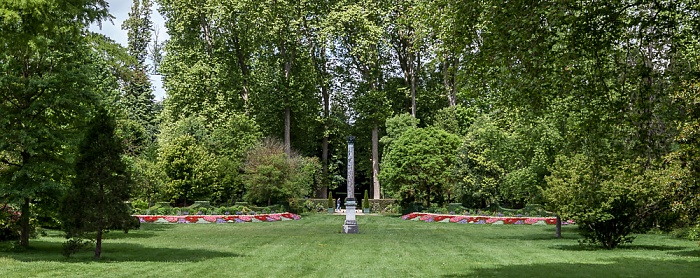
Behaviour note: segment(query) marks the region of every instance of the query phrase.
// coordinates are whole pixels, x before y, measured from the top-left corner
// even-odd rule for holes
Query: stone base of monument
[[[346,218],[343,227],[343,233],[346,234],[354,234],[359,233],[359,231],[355,215],[356,202],[354,198],[348,198],[346,201]]]
[[[343,226],[343,233],[346,234],[355,234],[359,233],[359,229],[356,220],[346,220]]]

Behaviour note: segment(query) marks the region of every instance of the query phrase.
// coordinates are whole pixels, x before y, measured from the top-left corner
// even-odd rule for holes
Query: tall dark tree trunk
[[[289,157],[291,154],[291,104],[289,98],[285,96],[285,104],[284,127],[284,144],[285,152]],[[295,54],[294,48],[291,50],[287,58],[287,51],[285,43],[280,43],[280,55],[285,58],[284,67],[284,77],[285,83],[284,89],[289,90],[290,81],[291,77],[291,71]],[[290,93],[287,90],[286,94]]]
[[[328,131],[329,129],[328,122],[330,118],[330,99],[329,90],[326,85],[325,79],[324,78],[321,90],[323,102],[324,118],[323,130],[324,134],[322,140],[322,173],[323,181],[318,193],[317,196],[321,198],[327,198],[327,193],[329,184],[328,171],[329,140],[329,135]],[[324,58],[322,65],[322,74],[325,74],[327,70],[326,64]]]
[[[29,247],[30,227],[30,204],[31,200],[29,197],[25,197],[23,201],[24,201],[21,207],[21,211],[20,224],[21,228],[20,235],[20,246],[25,247]],[[27,165],[30,161],[30,153],[27,151],[21,151],[22,161],[22,165]]]
[[[102,244],[103,228],[101,224],[99,224],[97,228],[96,243],[94,257],[95,259],[99,259],[101,258]]]
[[[237,59],[238,65],[241,71],[241,74],[243,78],[242,83],[242,89],[240,95],[243,101],[243,104],[246,115],[248,115],[250,111],[249,102],[249,93],[248,89],[249,77],[249,68],[247,62],[247,57],[242,47],[237,33],[232,39],[234,46],[235,54]]]
[[[30,198],[24,198],[24,201],[21,207],[21,212],[20,223],[21,227],[20,242],[20,246],[24,247],[28,247],[29,243],[30,227],[29,221],[30,217]]]
[[[322,173],[323,181],[321,186],[318,190],[316,196],[319,198],[327,198],[328,194],[328,185],[329,181],[328,174],[328,156],[329,140],[327,136],[328,135],[324,135],[322,142]],[[324,130],[327,130],[327,127],[324,127]]]
[[[559,215],[557,215],[556,218],[556,236],[557,238],[561,238],[561,228],[562,224],[561,219]]]

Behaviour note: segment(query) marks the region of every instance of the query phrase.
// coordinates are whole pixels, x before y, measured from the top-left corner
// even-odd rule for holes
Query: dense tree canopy
[[[70,173],[70,163],[75,151],[76,129],[81,127],[88,117],[87,111],[95,98],[90,76],[91,70],[86,41],[83,35],[88,23],[106,18],[107,14],[104,0],[47,1],[1,1],[0,6],[0,93],[0,163],[2,168],[0,195],[4,199],[21,204],[22,217],[21,221],[22,229],[21,246],[28,246],[30,205],[34,201],[55,198]]]
[[[86,33],[85,25],[108,17],[104,0],[0,1],[0,201],[22,207],[23,245],[28,243],[30,205],[55,203],[73,173],[78,141],[99,99],[116,118],[116,135],[125,145],[124,158],[136,184],[132,198],[186,204],[201,199],[223,204],[246,200],[260,204],[279,202],[291,204],[304,197],[324,197],[344,181],[346,135],[356,135],[356,189],[369,191],[372,198],[392,197],[429,204],[457,201],[474,208],[496,204],[513,208],[535,203],[582,223],[587,240],[612,248],[627,241],[630,235],[660,224],[668,228],[700,225],[698,170],[698,99],[700,6],[694,1],[619,0],[602,2],[558,1],[456,1],[452,0],[356,1],[156,0],[170,39],[164,43],[163,58],[153,37],[149,0],[135,0],[128,20],[122,26],[130,36],[126,49],[105,38]],[[151,57],[162,75],[167,96],[162,105],[153,102],[147,58]],[[260,138],[280,138],[283,152],[259,143]],[[318,167],[313,157],[320,157],[320,176],[308,175]],[[147,53],[150,43],[158,53]]]

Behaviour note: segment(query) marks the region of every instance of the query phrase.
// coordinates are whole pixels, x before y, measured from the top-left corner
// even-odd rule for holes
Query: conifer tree
[[[135,64],[131,66],[132,71],[132,75],[126,83],[123,90],[122,102],[129,118],[140,124],[146,131],[147,137],[153,140],[157,131],[154,107],[154,96],[151,82],[147,73],[148,69],[146,62],[148,55],[148,46],[151,39],[152,22],[150,17],[152,2],[149,0],[134,0],[129,17],[122,25],[122,30],[127,30],[128,38],[128,53],[136,59]]]
[[[74,238],[81,239],[94,236],[95,244],[95,258],[100,259],[102,251],[102,241],[103,233],[111,228],[118,228],[127,231],[131,220],[130,211],[125,203],[129,198],[130,190],[130,176],[126,166],[121,157],[123,146],[115,135],[115,120],[103,108],[99,108],[96,116],[90,123],[89,130],[79,146],[79,154],[76,167],[76,178],[64,198],[60,212],[61,221],[67,238]]]

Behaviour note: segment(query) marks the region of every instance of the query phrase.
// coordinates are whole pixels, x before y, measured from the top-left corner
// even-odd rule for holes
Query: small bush
[[[167,215],[171,214],[172,209],[170,208],[162,207],[155,210],[155,211],[157,215]],[[152,211],[153,213],[153,210]]]
[[[363,209],[369,209],[370,207],[370,205],[368,196],[368,192],[366,189],[364,192],[364,196],[362,206]]]
[[[672,232],[671,234],[676,237],[686,239],[693,241],[700,240],[700,223],[693,226],[686,227],[677,229]]]
[[[228,209],[226,207],[222,206],[216,209],[215,210],[215,214],[220,215],[224,215],[227,211],[228,213]]]
[[[3,205],[0,209],[0,241],[17,240],[20,238],[20,231],[19,222],[20,214],[16,211],[7,205]]]
[[[135,209],[144,210],[148,209],[148,203],[145,201],[140,199],[136,199],[131,202],[131,205],[134,210]]]
[[[315,212],[313,213],[321,212],[325,212],[328,208],[324,206],[324,203],[327,203],[327,200],[323,199],[306,199],[303,204],[303,212]],[[319,202],[314,200],[322,200],[322,202]]]
[[[400,212],[401,208],[401,207],[399,204],[395,203],[394,204],[390,204],[386,206],[383,210],[381,210],[382,213],[391,214],[396,214]]]
[[[396,199],[370,199],[368,201],[371,211],[378,212],[387,213],[391,213],[393,212],[386,212],[387,208],[395,204],[398,204]],[[398,213],[398,211],[394,212],[393,213]]]
[[[90,248],[93,242],[91,241],[79,238],[70,238],[70,239],[62,244],[63,247],[62,252],[63,256],[67,257],[67,258],[83,249]]]

